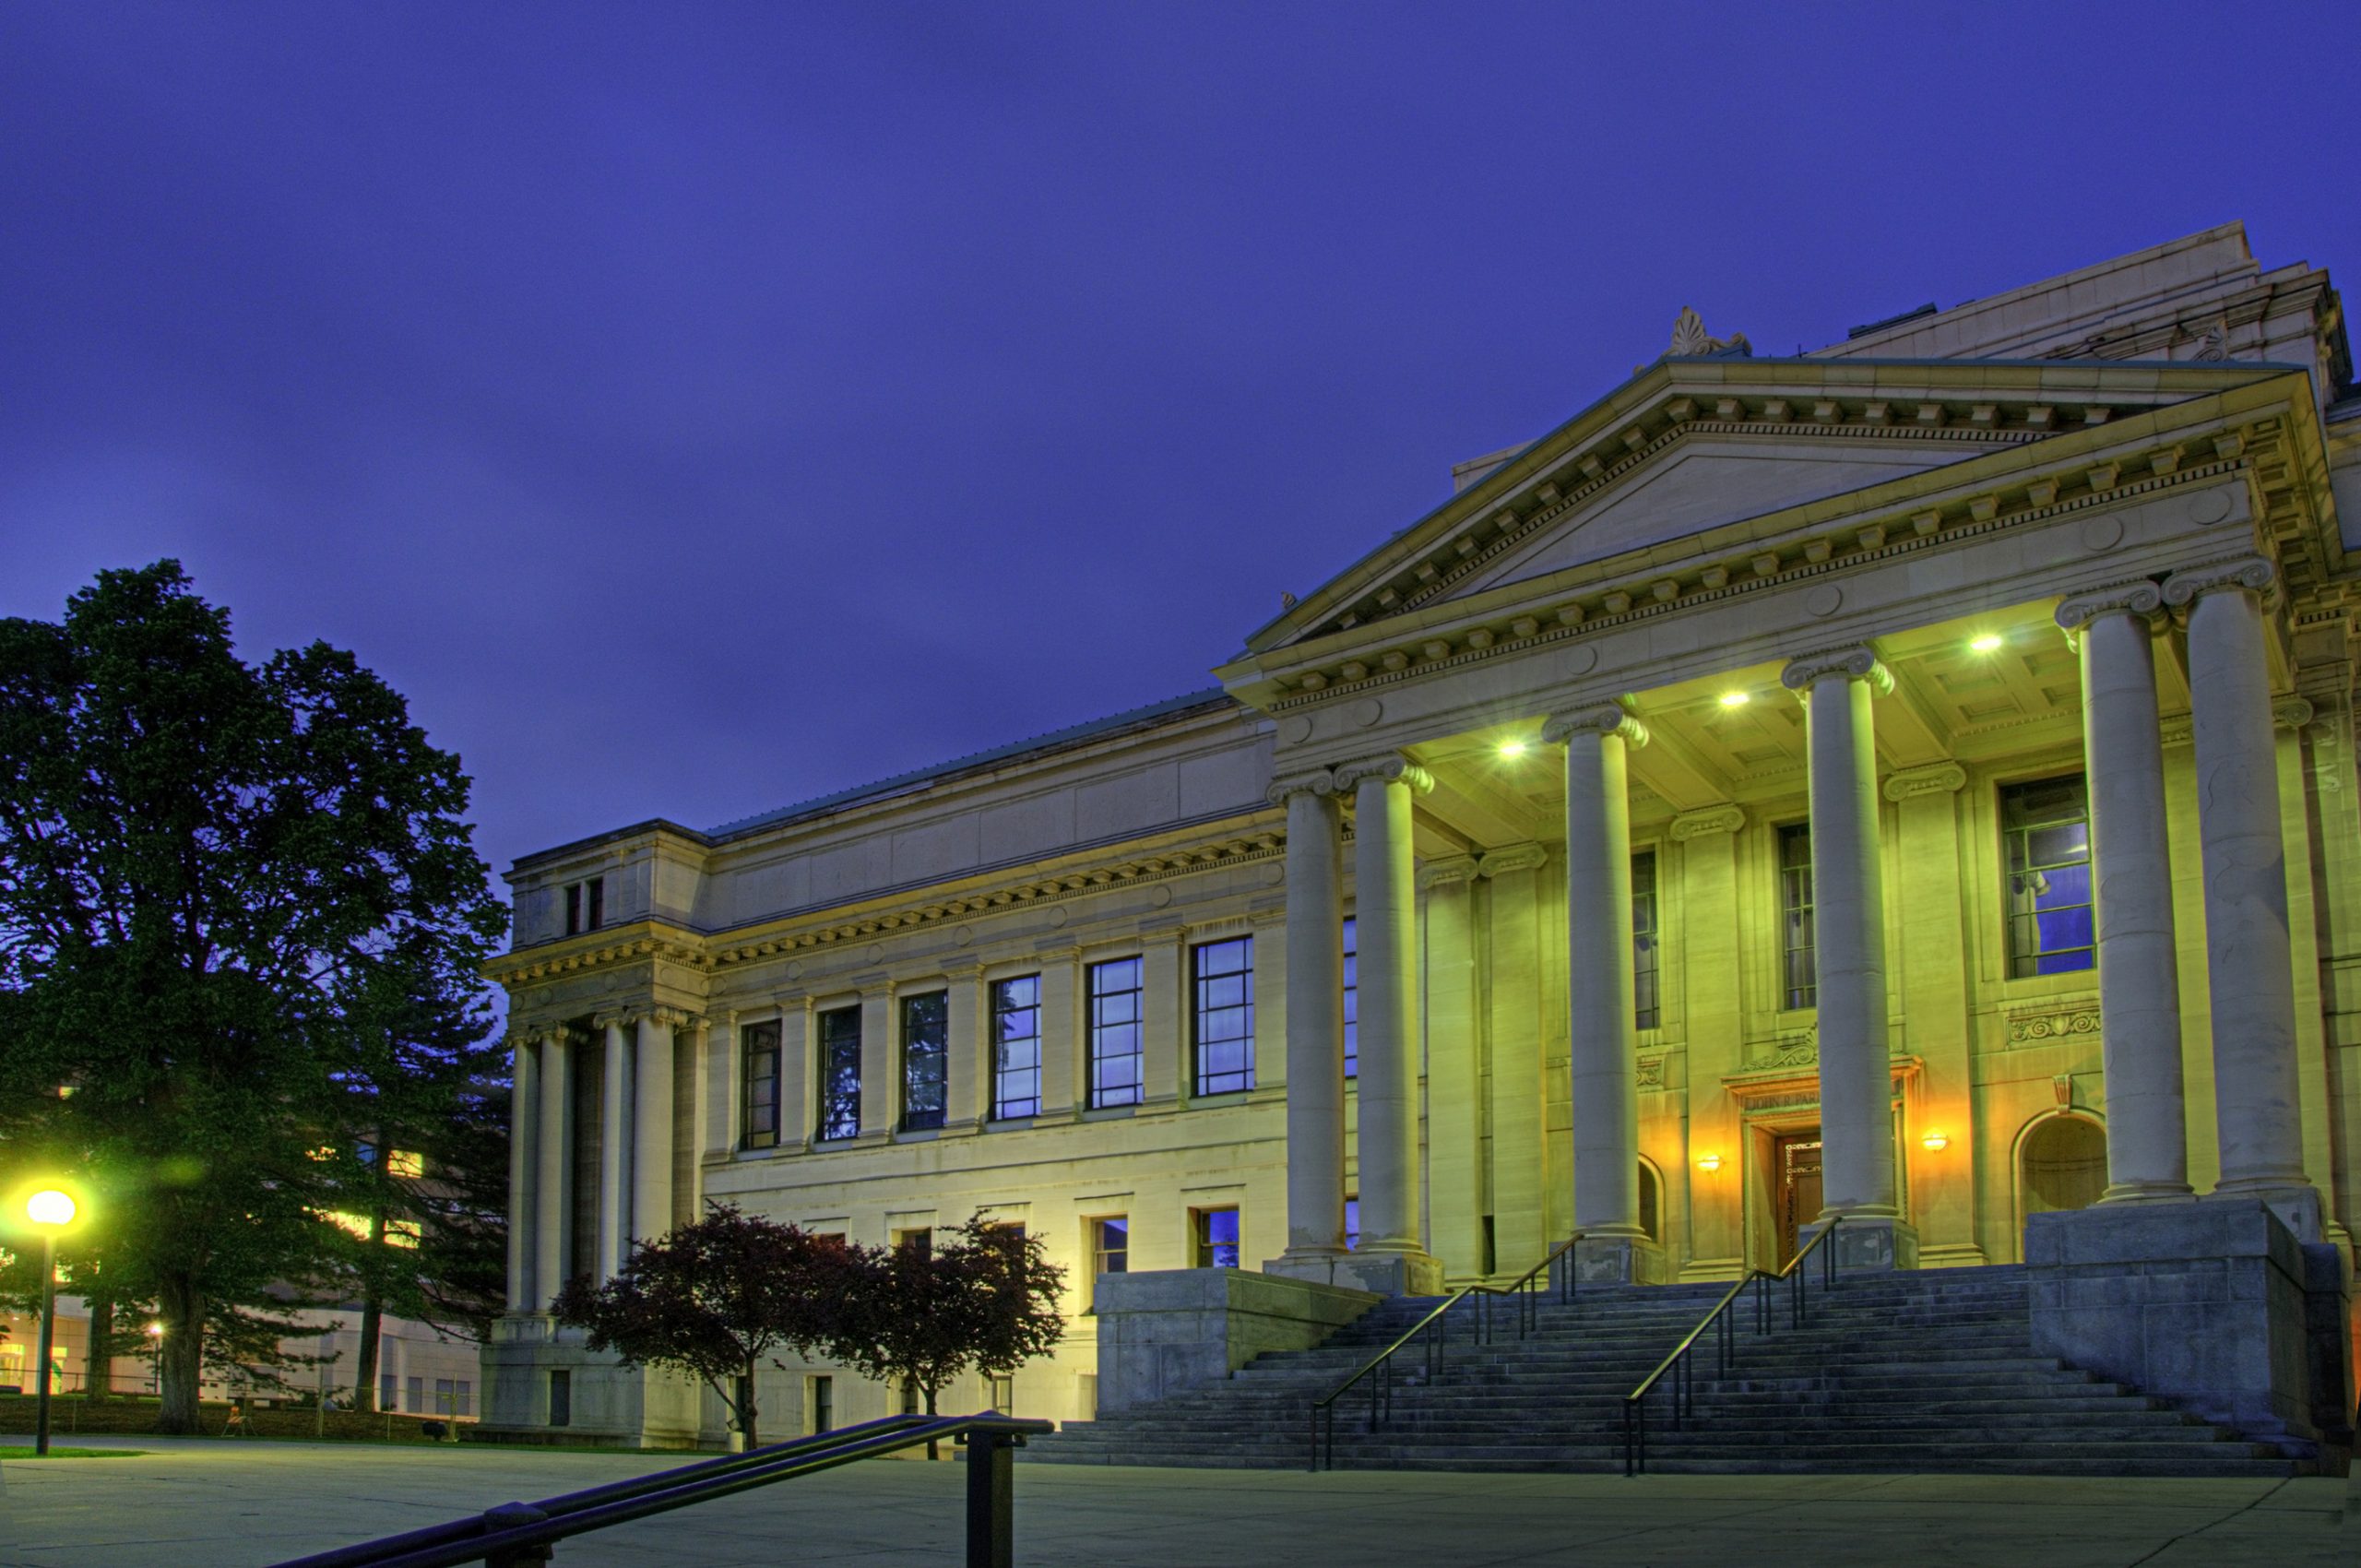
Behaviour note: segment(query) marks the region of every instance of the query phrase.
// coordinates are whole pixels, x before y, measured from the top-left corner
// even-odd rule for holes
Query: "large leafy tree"
[[[422,951],[437,985],[472,988],[472,968],[497,937],[502,921],[463,819],[469,787],[457,758],[432,746],[397,694],[345,652],[318,643],[249,664],[235,652],[227,612],[200,600],[175,562],[137,570],[107,572],[72,599],[61,622],[0,621],[0,1164],[77,1173],[90,1191],[97,1218],[79,1244],[95,1254],[115,1300],[153,1303],[166,1325],[160,1349],[160,1430],[191,1431],[208,1335],[232,1340],[282,1305],[288,1289],[345,1295],[328,1217],[368,1209],[352,1151],[375,1134],[400,1069],[352,1012],[373,972]]]
[[[716,1204],[705,1218],[637,1247],[616,1275],[601,1284],[579,1275],[562,1289],[552,1305],[557,1321],[584,1328],[591,1348],[614,1352],[625,1364],[676,1369],[706,1382],[726,1404],[749,1449],[759,1445],[755,1388],[758,1368],[785,1349],[803,1354],[834,1341],[855,1264],[853,1251],[838,1237],[816,1235]]]

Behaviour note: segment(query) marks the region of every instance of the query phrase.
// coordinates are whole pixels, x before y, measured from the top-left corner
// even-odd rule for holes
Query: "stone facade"
[[[1778,1262],[1835,1215],[1850,1265],[1927,1267],[2027,1260],[2027,1226],[2217,1199],[2276,1223],[2339,1298],[2361,1184],[2361,830],[2354,754],[2354,564],[2361,540],[2361,421],[2337,297],[2319,269],[2258,267],[2235,224],[1791,359],[1758,359],[1685,315],[1674,350],[1541,440],[1459,468],[1452,499],[1250,636],[1212,691],[708,832],[655,820],[518,862],[514,949],[492,971],[509,992],[519,1087],[510,1315],[487,1356],[492,1423],[545,1430],[561,1371],[576,1435],[718,1443],[718,1402],[604,1368],[540,1315],[553,1287],[715,1200],[872,1242],[983,1214],[1028,1225],[1075,1274],[1068,1345],[1014,1380],[1020,1413],[1071,1419],[1155,1382],[1115,1340],[1164,1345],[1180,1318],[1228,1323],[1194,1356],[1207,1367],[1273,1322],[1268,1282],[1130,1281],[1088,1313],[1101,1220],[1121,1218],[1130,1272],[1191,1270],[1236,1229],[1238,1261],[1274,1278],[1381,1292],[1520,1275],[1576,1232],[1584,1277],[1713,1280]],[[765,1427],[788,1431],[822,1399],[838,1422],[883,1413],[890,1394],[824,1367],[767,1374]],[[1039,1067],[1017,1114],[997,1114],[992,1037],[1030,1028]],[[1252,1010],[1202,954],[1251,941]]]

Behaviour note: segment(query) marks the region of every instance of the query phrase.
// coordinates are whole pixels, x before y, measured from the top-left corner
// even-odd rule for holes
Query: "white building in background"
[[[984,1215],[1028,1226],[1074,1273],[1068,1342],[1003,1391],[955,1390],[948,1408],[1008,1397],[1023,1415],[1086,1416],[1108,1376],[1145,1377],[1099,1345],[1092,1280],[1105,1272],[1226,1268],[1386,1292],[1516,1277],[1573,1234],[1587,1278],[1718,1279],[1779,1262],[1833,1215],[1851,1266],[1947,1267],[2022,1260],[2029,1217],[2259,1204],[2345,1281],[2361,1186],[2361,782],[2353,764],[2354,605],[2361,552],[2361,415],[2338,298],[2321,269],[2259,267],[2234,224],[1987,299],[1880,322],[1801,358],[1758,359],[1682,311],[1667,353],[1540,439],[1459,467],[1456,494],[1411,526],[1372,517],[1373,552],[1247,636],[1211,690],[705,832],[653,819],[517,862],[514,948],[492,971],[508,992],[517,1094],[509,1314],[484,1353],[493,1425],[583,1438],[719,1443],[718,1402],[593,1357],[544,1314],[552,1291],[715,1201],[872,1243]],[[765,1374],[769,1431],[884,1414],[891,1394],[831,1368]]]

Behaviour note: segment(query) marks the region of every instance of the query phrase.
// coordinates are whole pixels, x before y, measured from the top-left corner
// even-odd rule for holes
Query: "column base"
[[[1386,1296],[1432,1296],[1443,1293],[1443,1270],[1439,1261],[1421,1252],[1361,1252],[1347,1253],[1338,1259],[1329,1284]]]
[[[1833,1252],[1835,1268],[1841,1272],[1916,1268],[1919,1265],[1916,1229],[1892,1215],[1845,1214],[1832,1239],[1825,1245]],[[1828,1227],[1823,1219],[1799,1228],[1797,1241],[1799,1250]]]
[[[1575,1284],[1662,1284],[1668,1278],[1667,1262],[1663,1249],[1643,1236],[1587,1236],[1577,1242],[1572,1253],[1560,1258],[1552,1269],[1552,1284],[1563,1288],[1562,1273],[1570,1262],[1573,1265]]]
[[[2186,1182],[2132,1182],[2107,1186],[2098,1202],[2102,1205],[2172,1203],[2194,1201],[2194,1189]]]
[[[1339,1278],[1338,1268],[1352,1255],[1340,1247],[1330,1249],[1291,1249],[1262,1265],[1261,1272],[1267,1276],[1326,1285],[1344,1284],[1351,1287],[1351,1280]]]

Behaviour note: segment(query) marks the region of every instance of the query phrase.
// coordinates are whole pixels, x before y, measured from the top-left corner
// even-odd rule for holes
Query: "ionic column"
[[[2109,1182],[2102,1202],[2119,1203],[2189,1196],[2171,868],[2152,624],[2163,603],[2159,586],[2142,578],[2069,598],[2057,610],[2056,620],[2078,644],[2082,685],[2085,766],[2089,788]]]
[[[1885,929],[1871,704],[1873,694],[1891,690],[1892,678],[1871,648],[1858,646],[1805,655],[1787,664],[1782,682],[1806,703],[1809,732],[1809,800],[1816,934],[1815,956],[1823,1158],[1823,1220],[1843,1217],[1846,1224],[1836,1243],[1845,1266],[1906,1266],[1915,1262],[1915,1241],[1899,1223],[1893,1157]]]
[[[674,1131],[674,1042],[672,1016],[659,1011],[639,1016],[634,1078],[635,1095],[630,1237],[635,1241],[654,1241],[673,1228],[672,1200]]]
[[[1344,1252],[1345,1141],[1342,999],[1342,819],[1331,774],[1323,771],[1275,782],[1268,794],[1287,807],[1285,962],[1287,1247],[1265,1270],[1327,1282]]]
[[[1359,1241],[1350,1261],[1350,1275],[1365,1287],[1394,1293],[1427,1294],[1441,1288],[1441,1269],[1425,1249],[1420,1232],[1418,993],[1412,818],[1412,797],[1432,788],[1431,777],[1396,754],[1338,768],[1337,784],[1355,790],[1355,836],[1358,1067]]]
[[[2189,607],[2188,648],[2206,919],[2206,943],[2221,1169],[2216,1193],[2311,1193],[2303,1164],[2291,943],[2273,727],[2265,641],[2265,599],[2276,585],[2276,568],[2263,558],[2248,556],[2175,573],[2164,588],[2167,603]]]
[[[572,1091],[569,1046],[565,1031],[561,1026],[540,1042],[538,1092],[540,1129],[535,1151],[539,1170],[535,1194],[533,1302],[536,1311],[544,1311],[567,1277],[572,1187],[570,1168],[569,1108]]]
[[[506,1257],[506,1301],[511,1313],[535,1312],[533,1237],[536,1216],[538,1087],[534,1044],[528,1037],[512,1038],[511,1146],[509,1166],[509,1225]]]
[[[1619,706],[1608,702],[1555,719],[1544,728],[1545,740],[1565,744],[1569,985],[1574,1229],[1584,1238],[1576,1253],[1584,1277],[1638,1281],[1656,1274],[1638,1213],[1638,1124],[1627,750],[1646,742],[1647,731]]]
[[[618,1016],[600,1020],[604,1046],[599,1092],[600,1111],[598,1173],[599,1177],[596,1240],[596,1278],[602,1282],[617,1273],[627,1249],[631,1101],[628,1091],[631,1065],[626,1022]]]

